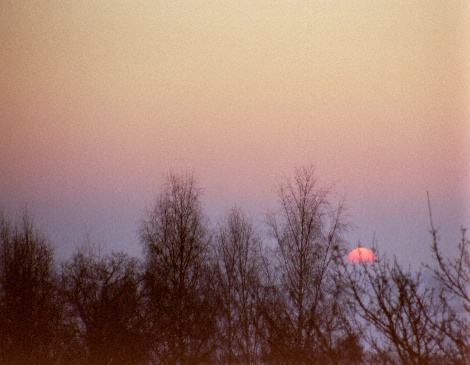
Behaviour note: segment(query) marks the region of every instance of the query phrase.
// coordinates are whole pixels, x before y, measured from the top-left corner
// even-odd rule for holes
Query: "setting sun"
[[[375,260],[375,255],[371,250],[364,247],[358,247],[350,252],[348,255],[348,261],[351,262],[371,262]]]

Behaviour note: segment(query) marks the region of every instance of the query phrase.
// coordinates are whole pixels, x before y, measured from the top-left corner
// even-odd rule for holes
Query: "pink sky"
[[[465,1],[426,3],[418,1],[362,1],[346,4],[342,1],[318,2],[296,0],[216,2],[184,1],[83,1],[5,2],[0,5],[0,137],[0,208],[9,214],[18,214],[27,204],[40,227],[49,235],[61,254],[67,254],[75,244],[83,241],[87,234],[109,247],[136,250],[138,222],[146,208],[151,205],[167,172],[193,171],[206,191],[202,199],[213,222],[236,203],[261,221],[266,210],[276,208],[276,187],[283,176],[291,176],[295,167],[315,163],[320,180],[325,183],[336,182],[336,191],[345,197],[355,229],[349,234],[353,245],[360,239],[366,246],[374,232],[384,252],[418,260],[428,254],[426,190],[430,192],[442,236],[455,241],[461,224],[469,225],[468,204],[470,200],[469,53],[469,9]]]

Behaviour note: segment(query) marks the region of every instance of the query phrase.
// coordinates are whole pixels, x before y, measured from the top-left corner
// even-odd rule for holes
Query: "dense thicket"
[[[319,184],[313,168],[301,168],[279,186],[278,208],[268,213],[264,227],[258,227],[236,206],[221,221],[211,227],[201,205],[201,189],[192,175],[170,175],[152,207],[141,220],[140,239],[144,254],[142,261],[121,252],[103,255],[92,243],[79,248],[73,256],[60,265],[54,262],[52,247],[36,229],[27,214],[18,224],[3,217],[0,224],[0,364],[75,364],[79,365],[150,364],[180,365],[193,364],[413,364],[467,364],[469,360],[470,272],[470,243],[463,228],[457,257],[449,258],[444,255],[431,218],[431,247],[436,263],[413,271],[377,252],[377,260],[372,263],[349,264],[345,258],[348,247],[343,235],[347,228],[342,201],[334,199],[334,190]]]

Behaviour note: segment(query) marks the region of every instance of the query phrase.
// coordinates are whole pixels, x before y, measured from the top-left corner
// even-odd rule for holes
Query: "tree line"
[[[430,213],[430,246],[435,258],[434,263],[414,271],[378,252],[375,262],[352,264],[345,259],[348,249],[345,233],[349,226],[346,220],[344,202],[335,201],[332,188],[319,185],[313,167],[296,169],[294,176],[280,183],[277,210],[268,213],[265,224],[270,243],[240,208],[234,206],[216,228],[211,228],[201,205],[201,189],[192,175],[169,175],[153,207],[142,219],[139,234],[144,255],[140,260],[122,252],[103,254],[92,242],[82,246],[66,261],[59,265],[54,259],[52,246],[25,214],[20,222],[13,222],[3,216],[0,226],[0,363],[8,365],[49,364],[105,365],[132,364],[190,365],[203,364],[313,364],[397,364],[408,365],[467,364],[469,360],[470,268],[470,244],[463,229],[457,258],[448,258],[441,249],[439,237]]]

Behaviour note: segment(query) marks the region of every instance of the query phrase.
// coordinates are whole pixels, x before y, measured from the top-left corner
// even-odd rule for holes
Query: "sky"
[[[347,237],[352,245],[370,246],[374,235],[380,251],[414,263],[430,258],[430,241],[426,191],[430,193],[434,220],[446,250],[452,251],[457,242],[461,225],[470,226],[470,30],[470,10],[467,1],[275,1],[149,1],[42,1],[4,0],[0,8],[0,211],[13,219],[27,209],[37,225],[55,245],[58,257],[66,257],[88,237],[109,249],[139,253],[138,224],[152,206],[168,173],[194,173],[204,191],[201,201],[214,226],[236,203],[261,227],[267,210],[277,209],[277,188],[283,178],[292,176],[296,167],[315,165],[320,184],[334,184],[337,195],[345,197],[349,221],[354,225]]]

